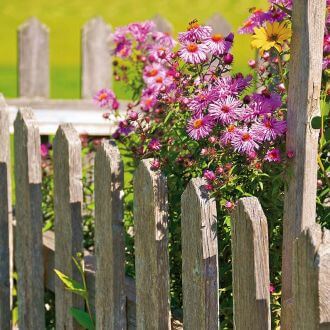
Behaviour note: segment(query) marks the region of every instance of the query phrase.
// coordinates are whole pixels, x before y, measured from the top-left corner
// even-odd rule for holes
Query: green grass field
[[[248,15],[248,9],[253,6],[262,7],[266,6],[267,0],[224,0],[218,1],[188,0],[165,0],[151,1],[119,0],[106,1],[66,0],[0,0],[0,91],[7,97],[14,97],[17,93],[16,61],[17,63],[16,29],[23,21],[32,16],[36,16],[50,28],[51,96],[55,98],[75,98],[79,97],[80,84],[79,80],[80,72],[80,28],[91,17],[101,15],[110,24],[114,27],[126,24],[130,22],[148,19],[159,13],[168,19],[173,25],[176,33],[185,29],[188,22],[196,18],[202,22],[218,11],[233,27],[233,31],[237,31],[237,29]],[[235,70],[246,72],[248,59],[253,55],[248,37],[237,35],[234,49],[235,59]]]

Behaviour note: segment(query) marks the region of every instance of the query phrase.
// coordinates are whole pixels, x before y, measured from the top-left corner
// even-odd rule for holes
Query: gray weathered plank
[[[59,128],[56,134],[54,142],[54,185],[55,219],[55,268],[71,278],[81,283],[81,278],[77,269],[72,260],[79,253],[83,254],[82,211],[82,204],[83,200],[82,183],[81,143],[78,135],[70,124],[63,124]],[[84,303],[81,297],[72,294],[65,290],[63,283],[56,277],[55,284],[56,324],[56,329],[70,330],[79,328],[77,324],[70,315],[69,310],[72,307],[83,309]]]
[[[287,125],[288,123],[286,146],[288,151],[293,151],[296,155],[291,161],[285,198],[283,229],[282,286],[282,302],[281,323],[284,329],[291,329],[292,299],[292,249],[294,240],[304,228],[314,223],[316,218],[316,201],[317,161],[317,155],[319,130],[312,129],[311,119],[320,113],[319,99],[320,95],[323,51],[323,42],[326,0],[302,0],[294,2],[293,11],[293,34],[291,44],[291,60],[289,70],[289,80]]]
[[[19,69],[18,76],[19,96],[32,97],[49,97],[49,33],[48,28],[35,18],[31,18],[21,25],[18,29],[18,61]]]
[[[152,19],[152,20],[155,24],[156,28],[156,31],[162,32],[170,34],[174,33],[173,32],[173,25],[165,18],[159,14],[156,14]]]
[[[250,197],[240,199],[232,217],[232,252],[233,258],[232,262],[233,272],[233,289],[234,311],[234,327],[238,330],[248,329],[261,330],[271,329],[270,314],[270,294],[269,290],[270,282],[269,275],[268,234],[267,221],[257,197]]]
[[[181,228],[182,242],[182,272],[183,306],[183,322],[186,329],[197,330],[219,330],[219,305],[218,294],[219,290],[218,269],[217,217],[216,206],[215,200],[209,197],[208,193],[204,187],[205,183],[203,179],[198,178],[191,180],[181,198],[182,220]]]
[[[218,33],[224,35],[222,36],[227,36],[231,31],[232,33],[232,27],[225,18],[224,18],[218,13],[216,13],[206,21],[206,25],[208,25],[212,27],[213,31],[213,33]]]
[[[112,72],[111,51],[110,47],[111,27],[105,23],[101,16],[90,20],[86,23],[82,29],[82,89],[81,93],[83,98],[92,98],[101,88],[111,88],[112,82]]]
[[[151,171],[151,159],[145,159],[139,165],[134,176],[134,189],[135,193],[134,204],[135,238],[136,292],[136,307],[137,329],[170,329],[169,281],[168,230],[168,212],[167,189],[166,178],[158,171]]]
[[[95,241],[96,267],[96,287],[95,304],[97,329],[122,330],[126,329],[126,306],[125,283],[125,242],[123,222],[123,165],[118,148],[114,144],[107,142],[103,142],[96,153],[95,162]]]
[[[293,326],[294,330],[323,330],[330,329],[330,230],[322,230],[319,224],[315,224],[304,230],[294,244],[293,269],[293,295],[294,299]]]
[[[11,196],[11,183],[10,146],[9,121],[9,112],[3,96],[0,93],[0,261],[0,313],[0,328],[5,330],[10,329],[11,319],[11,295],[10,288],[11,286],[10,275],[12,271],[12,229]]]
[[[16,220],[15,259],[18,276],[18,303],[19,329],[45,329],[44,306],[44,285],[43,281],[44,271],[43,263],[39,261],[43,259],[42,232],[41,185],[42,178],[41,173],[40,139],[38,127],[31,108],[23,108],[18,113],[14,125],[15,135],[14,147],[15,145],[15,170],[16,204],[15,212]]]

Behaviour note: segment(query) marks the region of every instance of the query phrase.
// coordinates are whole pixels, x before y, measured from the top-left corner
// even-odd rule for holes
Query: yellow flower
[[[262,50],[260,51],[266,51],[272,48],[274,48],[281,52],[283,43],[291,37],[291,30],[288,26],[286,22],[280,22],[282,23],[277,22],[271,23],[267,22],[266,27],[254,28],[254,34],[252,37],[253,39],[251,43],[252,47],[257,48]]]

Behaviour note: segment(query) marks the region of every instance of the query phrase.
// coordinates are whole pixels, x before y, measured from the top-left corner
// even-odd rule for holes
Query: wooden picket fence
[[[31,20],[19,29],[19,99],[8,100],[9,105],[19,108],[14,124],[16,201],[14,222],[12,216],[9,130],[11,125],[10,113],[4,99],[0,99],[0,329],[11,329],[12,275],[14,268],[18,274],[19,329],[45,329],[43,296],[45,288],[56,292],[56,329],[78,329],[68,312],[70,307],[84,308],[83,302],[68,292],[54,275],[54,268],[78,280],[71,258],[78,252],[84,253],[85,272],[91,302],[96,314],[97,329],[182,329],[219,329],[218,274],[218,255],[216,225],[216,202],[204,191],[202,179],[192,179],[182,197],[182,256],[183,324],[171,316],[169,300],[169,279],[166,178],[159,172],[150,170],[150,160],[142,161],[136,172],[134,182],[135,198],[134,205],[136,280],[124,275],[125,251],[123,224],[123,167],[118,150],[114,145],[104,142],[97,152],[95,163],[95,256],[83,250],[81,220],[82,195],[80,141],[77,133],[89,122],[59,125],[68,110],[96,111],[89,99],[99,88],[111,86],[111,57],[104,50],[104,41],[109,29],[101,19],[95,19],[85,26],[82,38],[82,100],[49,100],[48,29],[38,21]],[[315,204],[316,194],[318,130],[312,128],[310,120],[320,112],[318,100],[321,83],[322,49],[325,0],[304,0],[295,2],[293,13],[293,31],[289,80],[287,148],[296,154],[289,166],[293,174],[289,177],[285,197],[283,228],[281,327],[285,330],[303,330],[330,329],[330,233],[315,223],[316,215]],[[232,217],[232,249],[234,320],[234,329],[271,329],[267,221],[257,199],[252,197],[240,199]],[[56,131],[54,157],[55,183],[55,231],[42,234],[40,132],[50,134]],[[61,113],[47,133],[37,115],[52,110],[51,116]],[[89,132],[101,132],[100,126],[95,130],[88,127]],[[162,21],[159,25],[163,30],[169,26]],[[71,112],[70,117],[73,122],[76,116]]]
[[[14,125],[16,203],[15,208],[15,268],[18,274],[17,285],[20,329],[45,329],[44,298],[45,287],[55,292],[56,329],[78,329],[77,325],[68,312],[71,307],[84,309],[84,302],[80,297],[65,290],[62,282],[54,276],[54,268],[79,282],[80,278],[71,258],[79,252],[85,255],[85,266],[90,298],[96,317],[97,329],[181,329],[182,324],[171,318],[169,298],[168,222],[168,209],[166,178],[162,173],[150,169],[151,159],[142,160],[134,176],[135,201],[134,208],[136,281],[125,276],[125,250],[123,220],[123,166],[117,146],[105,140],[97,151],[95,161],[95,257],[83,250],[82,219],[83,187],[82,182],[81,143],[78,134],[70,124],[63,124],[58,128],[54,142],[54,164],[55,232],[42,233],[41,187],[42,183],[39,128],[31,108],[21,108],[18,113]],[[216,201],[208,196],[202,179],[196,178],[191,180],[182,196],[182,259],[183,323],[184,329],[219,329],[219,298],[217,222]],[[240,199],[232,217],[232,252],[234,312],[235,329],[271,329],[269,279],[268,238],[267,221],[257,198],[251,197]],[[303,231],[295,243],[293,268],[295,309],[294,313],[295,329],[325,329],[329,327],[330,315],[330,232],[321,230],[320,225],[313,225]],[[10,153],[8,111],[3,99],[0,109],[0,254],[0,329],[10,329],[11,319],[10,269],[11,229]]]

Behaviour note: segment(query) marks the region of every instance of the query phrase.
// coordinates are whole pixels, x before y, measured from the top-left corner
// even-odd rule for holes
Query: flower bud
[[[228,65],[232,64],[233,60],[234,60],[234,56],[232,54],[228,53],[224,55],[223,59],[225,64]]]
[[[232,43],[234,40],[234,34],[232,33],[230,33],[226,36],[225,41],[227,41]]]
[[[136,121],[138,118],[138,113],[135,111],[130,111],[129,115],[129,119],[133,121]]]
[[[248,61],[248,65],[252,68],[255,68],[256,66],[256,61],[252,59]]]

